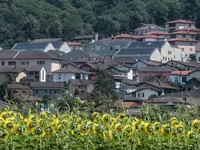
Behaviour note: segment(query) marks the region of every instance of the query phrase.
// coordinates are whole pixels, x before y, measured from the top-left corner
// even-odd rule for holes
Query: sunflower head
[[[47,117],[47,113],[45,112],[41,112],[43,113],[40,113],[39,117],[43,119],[46,119]]]
[[[45,131],[40,127],[36,127],[32,130],[32,134],[35,135],[45,136]]]
[[[8,136],[8,132],[6,130],[0,129],[0,139],[6,139]]]
[[[198,130],[200,123],[198,119],[194,119],[196,120],[193,120],[191,125],[194,130]]]
[[[171,131],[171,129],[170,125],[166,124],[162,126],[161,131],[163,136],[170,135]]]
[[[94,112],[92,115],[92,118],[94,119],[100,114],[98,112]]]
[[[55,134],[55,130],[51,127],[47,127],[45,130],[46,135],[49,136],[53,136]]]
[[[187,134],[186,134],[189,139],[194,139],[195,137],[195,133],[192,131],[187,131]]]
[[[118,116],[118,118],[122,119],[127,115],[124,113],[120,113]]]
[[[102,121],[105,122],[109,122],[110,120],[110,115],[108,114],[104,114],[102,117]]]
[[[6,121],[4,124],[4,128],[8,130],[10,130],[14,128],[14,123],[11,121]]]

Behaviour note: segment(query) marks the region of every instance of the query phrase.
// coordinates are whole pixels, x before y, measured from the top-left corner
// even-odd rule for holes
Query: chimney
[[[98,41],[99,37],[99,34],[97,32],[95,35],[95,41]]]

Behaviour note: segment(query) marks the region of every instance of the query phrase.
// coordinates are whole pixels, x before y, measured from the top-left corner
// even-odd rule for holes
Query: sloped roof
[[[70,46],[82,46],[82,44],[78,42],[68,42],[66,43]]]
[[[175,31],[189,31],[190,32],[191,31],[196,32],[200,32],[200,29],[188,27],[189,28],[185,28],[177,30]]]
[[[147,41],[149,42],[142,41],[138,41],[136,42],[130,42],[132,43],[128,46],[129,50],[131,48],[156,48],[161,49],[164,44],[166,41]]]
[[[56,57],[52,55],[51,55],[48,53],[43,52],[41,51],[37,51],[31,50],[29,51],[21,51],[17,54],[19,55],[16,55],[15,59],[23,59],[21,60],[26,59],[60,59]]]
[[[148,48],[130,48],[122,49],[118,52],[116,56],[130,56],[128,57],[133,56],[145,56],[143,55],[148,56],[150,56],[155,49],[156,48],[150,47]]]
[[[70,79],[69,82],[70,83],[75,86],[82,86],[94,83],[90,80],[82,79]]]
[[[65,42],[61,41],[54,41],[56,42],[51,42],[55,49],[59,49]]]
[[[18,52],[17,51],[3,50],[5,51],[0,51],[0,59],[2,60],[13,59],[15,55],[17,55]]]
[[[176,97],[171,96],[167,97],[164,97],[156,98],[152,100],[148,100],[144,102],[149,103],[153,103],[151,102],[156,103],[167,103],[171,102],[174,103],[178,103],[187,104],[187,102],[182,99],[184,98],[180,97]]]
[[[9,66],[4,66],[3,68],[3,65],[0,69],[0,73],[19,73],[23,71],[25,69],[21,67]]]
[[[174,38],[172,39],[167,40],[170,42],[198,42],[194,39],[190,39],[182,38]]]
[[[170,74],[173,75],[182,75],[186,76],[192,71],[174,71]]]
[[[168,32],[156,31],[152,31],[150,32],[149,32],[145,35],[168,35]]]
[[[195,24],[195,22],[181,19],[177,19],[179,20],[175,20],[167,22],[168,24],[177,23],[190,24]]]
[[[19,84],[9,84],[8,87],[12,89],[24,89],[28,90],[31,89],[27,86]]]
[[[63,39],[61,38],[48,38],[44,39],[36,39],[31,42],[33,43],[37,43],[42,42],[40,43],[47,42],[54,42],[63,41]]]
[[[14,50],[18,51],[31,50],[35,50],[44,51],[44,49],[51,43],[44,43],[46,42],[42,43],[34,43],[28,42],[26,43],[18,43],[10,50],[16,51]]]
[[[174,34],[187,35],[197,35],[197,33],[195,32],[181,31],[175,31],[177,32],[168,33],[172,35]]]
[[[143,84],[148,84],[161,89],[174,89],[175,91],[176,88],[164,83],[155,83],[151,82],[153,83],[149,82],[142,82],[137,85],[139,86]]]
[[[166,72],[170,73],[172,71],[164,67],[152,66],[148,66],[150,67],[144,67],[139,69],[139,72]]]
[[[33,88],[64,88],[64,83],[58,82],[35,82],[31,84],[30,87]]]
[[[135,81],[127,79],[122,80],[120,81],[122,82],[129,85],[138,85],[139,83]]]

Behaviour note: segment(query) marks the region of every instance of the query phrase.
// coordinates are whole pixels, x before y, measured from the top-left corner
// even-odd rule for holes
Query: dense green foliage
[[[166,21],[181,18],[197,21],[198,28],[200,25],[200,5],[200,0],[0,0],[0,45],[4,47],[12,46],[15,42],[28,41],[37,38],[58,37],[62,37],[66,40],[71,40],[74,36],[79,35],[90,34],[97,32],[104,36],[110,36],[111,34],[124,33],[131,33],[141,22],[148,23],[155,23],[163,26]]]

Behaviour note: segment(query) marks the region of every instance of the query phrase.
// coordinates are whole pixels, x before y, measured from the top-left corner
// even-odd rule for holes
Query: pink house
[[[193,39],[180,38],[176,38],[174,39],[170,39],[169,42],[170,44],[174,45],[182,50],[182,57],[183,61],[189,60],[188,59],[190,55],[191,54],[195,54],[195,50],[197,42],[197,41]]]
[[[154,78],[152,77],[157,77],[157,79],[161,80],[163,82],[168,82],[170,79],[170,75],[172,71],[173,70],[163,67],[158,67],[152,66],[154,67],[148,67],[140,68],[138,72],[139,78],[139,82],[145,82],[143,81],[151,82],[151,77]]]

